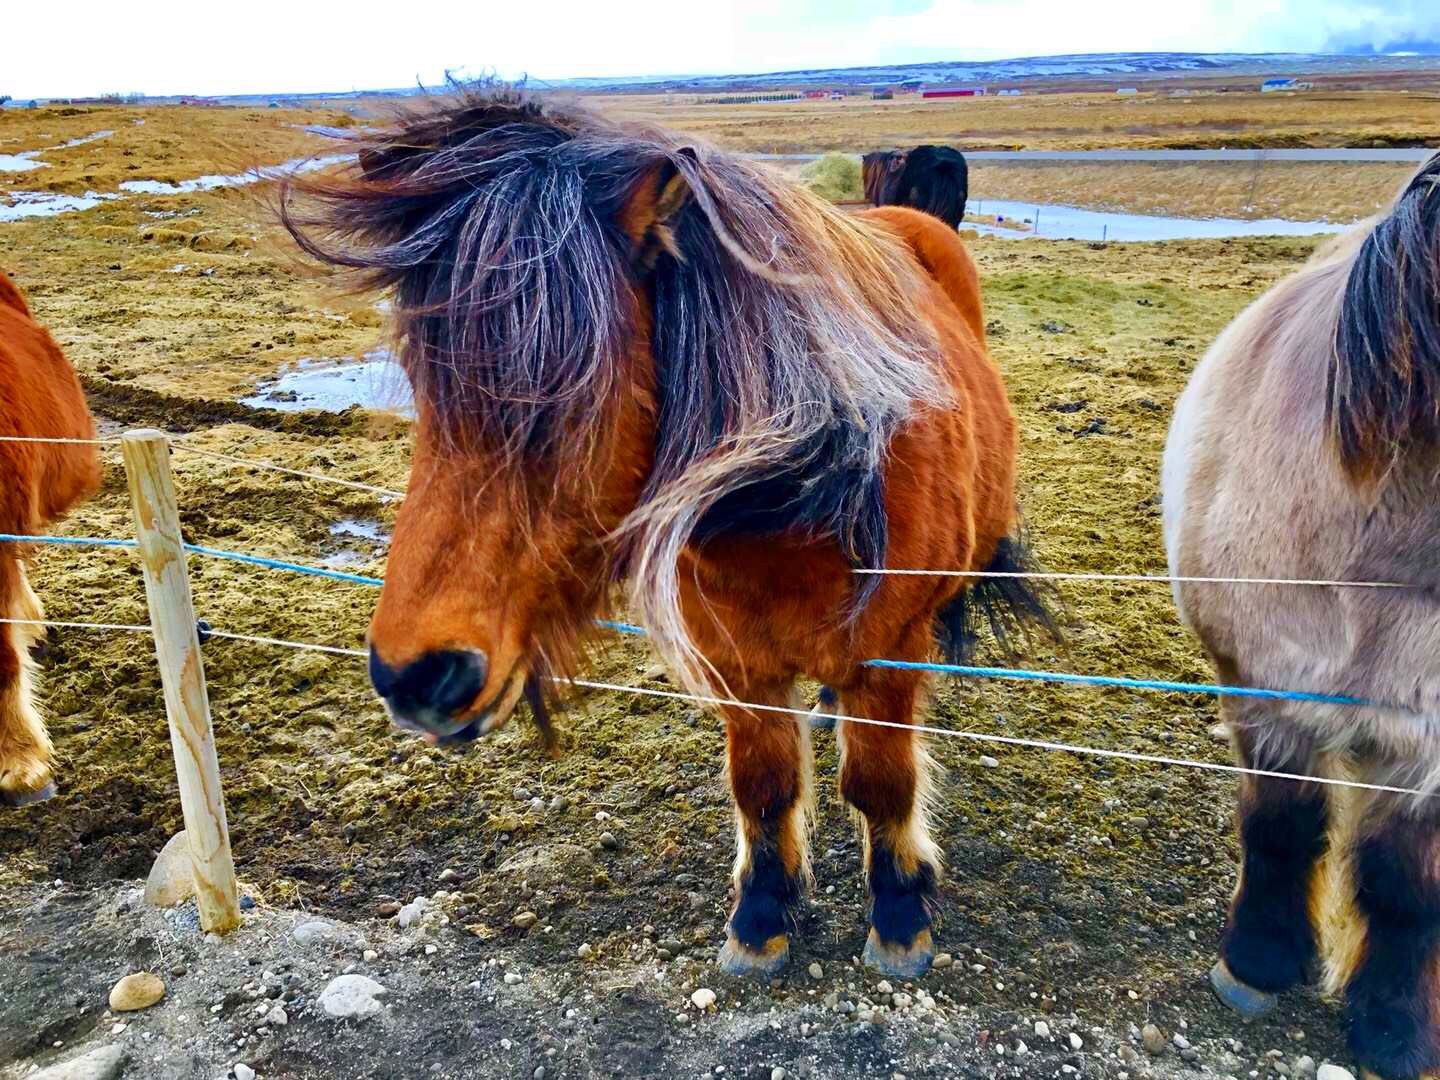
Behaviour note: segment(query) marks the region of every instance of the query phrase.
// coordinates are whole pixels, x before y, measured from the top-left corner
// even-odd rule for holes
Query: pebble
[[[606,850],[612,851],[618,849],[619,845],[619,841],[613,833],[606,831],[601,834],[599,838],[600,846]]]
[[[1083,1039],[1075,1032],[1069,1033],[1069,1043],[1073,1051],[1078,1051],[1082,1049],[1084,1045]]]
[[[388,993],[386,988],[374,980],[359,974],[343,974],[332,979],[319,995],[318,1002],[327,1015],[337,1018],[366,1018],[382,1011],[383,1006],[379,999]]]
[[[992,756],[982,755],[979,759],[980,766],[987,768],[998,768],[999,764],[998,760]]]
[[[246,1064],[242,1062],[237,1062],[232,1069],[235,1080],[256,1080],[256,1074],[254,1070]]]
[[[947,968],[953,965],[954,961],[952,954],[948,953],[940,953],[933,958],[932,967],[936,969],[942,969]]]
[[[333,944],[345,935],[344,928],[326,919],[312,919],[299,924],[292,932],[293,939],[303,947],[324,944]]]
[[[373,963],[378,959],[379,955],[377,951],[373,949],[365,949],[362,954],[362,959],[368,963]]]
[[[889,994],[893,993],[893,987],[888,980],[882,980],[876,984],[876,991],[880,994]]]
[[[1157,1057],[1164,1052],[1168,1044],[1163,1033],[1158,1027],[1151,1023],[1147,1023],[1143,1028],[1141,1034],[1142,1047],[1147,1053]]]
[[[823,979],[824,975],[823,969],[821,964],[817,962],[811,962],[807,970],[810,977],[814,980],[818,981]]]
[[[1305,1078],[1315,1077],[1317,1066],[1313,1058],[1308,1055],[1303,1055],[1294,1061],[1293,1068],[1295,1075]]]
[[[282,1006],[276,1005],[265,1014],[263,1021],[267,1026],[276,1027],[287,1026],[289,1018],[287,1012]]]
[[[125,976],[116,983],[109,995],[109,1006],[112,1011],[119,1012],[145,1009],[159,1002],[165,995],[164,985],[157,975],[147,972],[139,972]]]
[[[401,904],[396,901],[384,901],[377,905],[377,913],[384,918],[389,918],[395,916],[401,909]]]
[[[428,903],[422,898],[418,898],[412,902],[401,907],[398,912],[397,920],[401,929],[406,929],[420,922]]]
[[[549,804],[550,811],[556,813],[561,812],[567,809],[569,805],[568,799],[562,795],[557,795],[552,798]]]
[[[530,791],[522,786],[518,786],[513,790],[514,797],[517,801],[528,802],[533,795]]]
[[[515,972],[508,972],[503,976],[503,980],[506,985],[517,985],[523,981],[523,976]]]
[[[582,943],[577,950],[577,956],[582,960],[587,960],[595,955],[595,949],[588,943]]]
[[[710,1008],[714,1007],[716,1000],[716,995],[714,991],[703,987],[693,992],[690,999],[692,1004],[698,1009],[703,1011]]]
[[[195,893],[193,870],[186,832],[182,830],[170,838],[157,857],[148,876],[144,891],[144,901],[153,906],[166,908],[175,906]]]
[[[1346,1068],[1327,1062],[1320,1065],[1316,1074],[1317,1080],[1355,1080],[1354,1075]]]
[[[1049,1038],[1051,1034],[1047,1021],[1041,1020],[1035,1022],[1033,1030],[1036,1037],[1041,1038]]]
[[[452,868],[446,868],[439,873],[438,880],[443,884],[450,884],[460,881],[460,874]]]
[[[26,1080],[113,1080],[120,1075],[127,1061],[127,1053],[124,1047],[117,1045],[106,1045],[64,1062],[53,1064],[36,1072],[27,1074]]]
[[[786,1080],[788,1075],[787,1070],[783,1067],[777,1066],[771,1069],[770,1076],[771,1080]]]
[[[538,914],[530,911],[523,911],[516,914],[512,920],[512,925],[523,931],[527,931],[537,924],[538,920]]]

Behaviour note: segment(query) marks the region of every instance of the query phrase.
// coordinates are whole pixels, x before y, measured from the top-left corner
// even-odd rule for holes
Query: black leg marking
[[[799,876],[787,873],[779,853],[772,844],[752,844],[748,868],[741,879],[738,902],[730,919],[729,928],[734,938],[749,949],[760,953],[775,936],[793,933],[802,893]]]
[[[1364,958],[1344,991],[1350,1046],[1361,1065],[1390,1080],[1410,1080],[1440,1067],[1440,980],[1436,974],[1440,955],[1440,870],[1435,863],[1440,851],[1440,823],[1389,818],[1381,831],[1358,840],[1354,852],[1357,906],[1367,925]]]
[[[1249,987],[1275,994],[1306,982],[1315,968],[1316,942],[1309,912],[1310,883],[1318,860],[1325,850],[1328,809],[1324,794],[1293,782],[1256,778],[1252,790],[1243,795],[1240,812],[1243,867],[1241,883],[1222,942],[1221,955],[1233,976]]]
[[[913,877],[906,878],[901,874],[890,849],[878,846],[872,847],[869,883],[871,900],[870,923],[882,944],[899,949],[909,949],[915,942],[917,935],[930,928],[938,899],[938,888],[935,870],[929,863],[921,863]]]

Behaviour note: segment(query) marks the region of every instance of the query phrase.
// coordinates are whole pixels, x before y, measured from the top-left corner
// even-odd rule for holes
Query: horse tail
[[[1440,445],[1440,309],[1440,156],[1435,155],[1413,176],[1389,210],[1359,246],[1348,275],[1336,325],[1333,350],[1327,382],[1327,421],[1337,442],[1343,464],[1353,474],[1381,473],[1399,454],[1412,447],[1434,449]]]
[[[1055,591],[1022,576],[978,578],[975,583],[963,589],[937,614],[935,631],[944,661],[951,664],[968,664],[975,654],[982,617],[1006,656],[1014,656],[1018,650],[1011,646],[1016,633],[1029,645],[1031,627],[1038,627],[1057,642],[1061,639],[1060,627],[1049,603]],[[983,573],[1023,575],[1035,572],[1035,561],[1021,537],[1001,538]]]

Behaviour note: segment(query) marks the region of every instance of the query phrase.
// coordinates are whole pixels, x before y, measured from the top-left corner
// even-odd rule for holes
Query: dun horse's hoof
[[[1254,988],[1236,979],[1222,958],[1213,966],[1209,975],[1210,984],[1218,999],[1233,1010],[1246,1022],[1252,1021],[1270,1012],[1276,1006],[1276,995]]]
[[[866,966],[885,976],[902,979],[914,979],[924,974],[930,969],[933,956],[932,935],[928,929],[919,932],[910,947],[903,948],[883,943],[872,928],[865,944],[862,959]]]
[[[46,801],[56,795],[56,788],[53,782],[37,790],[20,792],[0,790],[0,805],[15,808],[22,807]]]
[[[751,949],[732,936],[728,937],[719,954],[718,963],[720,969],[731,975],[767,978],[776,975],[787,963],[789,958],[788,939],[785,934],[778,934],[770,939],[761,950]]]

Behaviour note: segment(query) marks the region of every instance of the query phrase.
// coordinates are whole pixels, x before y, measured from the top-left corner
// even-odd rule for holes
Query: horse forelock
[[[758,166],[665,134],[620,127],[580,112],[541,107],[514,94],[472,93],[429,107],[394,129],[360,136],[359,163],[342,180],[295,180],[281,199],[287,225],[307,252],[393,292],[400,356],[431,429],[485,444],[501,471],[524,477],[543,465],[573,474],[604,450],[619,397],[645,374],[632,369],[648,344],[656,396],[654,461],[642,499],[615,534],[642,613],[658,646],[697,687],[708,686],[680,617],[677,574],[680,551],[695,539],[736,530],[801,530],[834,537],[854,563],[883,563],[885,540],[882,469],[890,436],[917,405],[945,402],[934,331],[905,302],[921,290],[916,263],[897,238],[847,216]],[[682,176],[689,193],[655,259],[640,259],[620,220],[636,192],[659,173]]]

